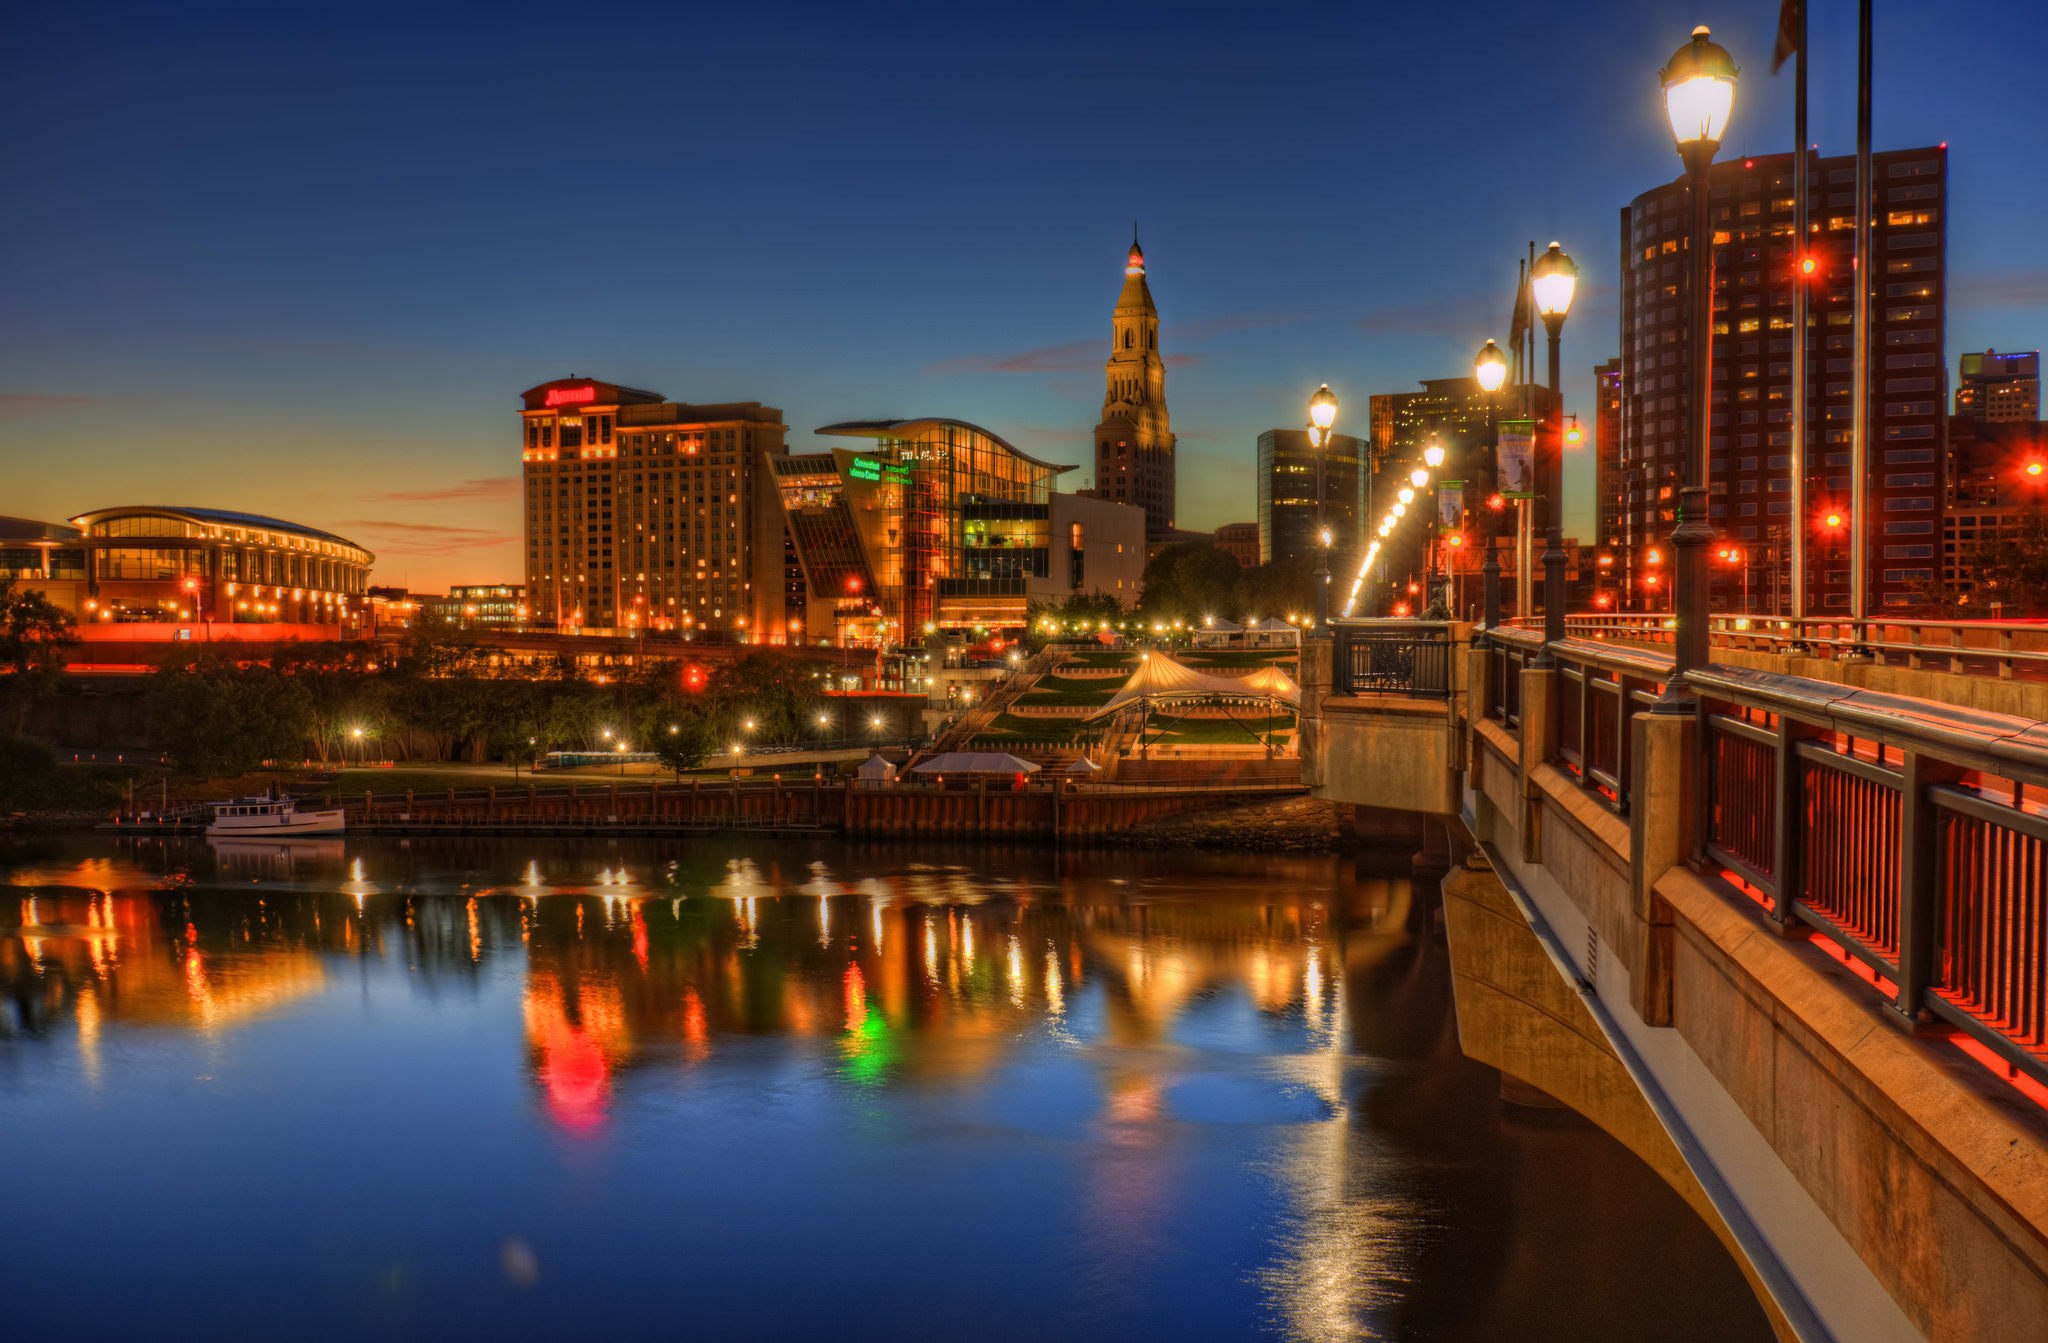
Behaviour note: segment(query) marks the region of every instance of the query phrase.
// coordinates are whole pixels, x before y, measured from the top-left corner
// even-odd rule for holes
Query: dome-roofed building
[[[31,546],[9,543],[5,565],[22,586],[40,590],[78,619],[81,637],[88,639],[337,639],[361,629],[373,553],[342,537],[304,525],[262,515],[210,508],[139,505],[94,510],[72,517],[69,529],[44,528],[50,534]]]

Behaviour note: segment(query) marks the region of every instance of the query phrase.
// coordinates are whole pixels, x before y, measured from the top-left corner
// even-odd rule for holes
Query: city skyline
[[[539,13],[485,29],[457,10],[409,18],[404,48],[369,26],[302,16],[136,15],[84,39],[68,14],[15,20],[14,112],[39,128],[14,146],[10,166],[51,207],[18,215],[0,237],[0,276],[14,300],[0,319],[0,438],[10,463],[9,513],[52,520],[96,508],[146,503],[227,507],[304,520],[377,550],[377,581],[428,589],[518,576],[517,389],[573,374],[650,387],[699,403],[754,399],[784,407],[793,451],[821,450],[813,429],[853,417],[954,414],[1052,460],[1087,463],[1108,298],[1136,215],[1159,308],[1179,446],[1178,525],[1205,530],[1252,515],[1257,433],[1298,420],[1307,395],[1326,380],[1345,402],[1338,431],[1364,432],[1367,397],[1465,373],[1481,339],[1505,339],[1516,255],[1555,236],[1585,268],[1584,293],[1564,331],[1567,407],[1590,419],[1593,367],[1618,351],[1614,209],[1679,172],[1655,99],[1655,68],[1694,21],[1709,23],[1743,68],[1727,154],[1782,152],[1789,140],[1790,78],[1768,74],[1774,5],[1596,7],[1594,25],[1529,34],[1531,66],[1567,73],[1525,95],[1567,150],[1521,194],[1513,173],[1546,153],[1502,133],[1502,101],[1469,80],[1443,80],[1462,39],[1414,16],[1239,22],[1227,36],[1197,13],[1125,34],[1059,12],[1023,43],[995,42],[991,19],[855,24],[826,12],[776,30],[781,92],[741,119],[726,109],[756,83],[704,72],[684,92],[613,76],[571,101],[506,76],[540,51]],[[1876,34],[1878,148],[1948,141],[1952,168],[1947,361],[1964,351],[2039,349],[2048,282],[2025,247],[2040,188],[2008,164],[2036,160],[2045,132],[2023,117],[2028,14],[1996,49],[1923,4],[1882,8]],[[987,99],[936,119],[831,74],[848,53],[884,51],[981,68]],[[1849,147],[1854,9],[1814,5],[1813,132],[1825,154]],[[1308,33],[1411,53],[1369,86],[1298,78]],[[1159,91],[1114,152],[1102,152],[1118,99],[1086,96],[1135,69]],[[777,18],[695,16],[697,45],[744,44]],[[1572,459],[1566,529],[1591,537],[1591,451]],[[619,25],[659,37],[677,20],[618,12]],[[76,102],[86,50],[94,63],[94,101]],[[565,185],[595,165],[606,185],[592,192]]]

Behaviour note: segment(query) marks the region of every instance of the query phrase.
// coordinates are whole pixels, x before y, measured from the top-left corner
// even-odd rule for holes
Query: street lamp
[[[1707,512],[1712,338],[1713,251],[1708,173],[1731,114],[1737,71],[1727,51],[1710,41],[1709,29],[1701,25],[1669,61],[1661,74],[1667,115],[1677,150],[1686,167],[1691,195],[1689,377],[1688,385],[1690,434],[1677,526],[1671,538],[1675,551],[1675,580],[1672,607],[1675,617],[1673,670],[1653,711],[1668,714],[1692,714],[1696,701],[1685,674],[1707,662],[1707,592],[1706,553],[1714,535]],[[1799,332],[1797,358],[1804,361],[1805,332]]]
[[[1554,241],[1531,269],[1531,291],[1548,336],[1549,409],[1552,449],[1547,455],[1551,467],[1545,497],[1546,549],[1544,553],[1545,643],[1536,660],[1538,666],[1554,666],[1550,644],[1565,637],[1565,569],[1567,562],[1562,535],[1563,455],[1560,356],[1560,333],[1574,294],[1578,268]]]
[[[1317,565],[1314,578],[1316,598],[1315,628],[1319,633],[1327,629],[1329,571],[1325,511],[1327,450],[1332,440],[1338,400],[1324,383],[1310,400],[1308,436],[1311,448],[1316,450],[1316,495],[1318,544]]]
[[[1497,417],[1498,404],[1497,395],[1505,379],[1508,366],[1503,353],[1492,339],[1488,339],[1475,358],[1474,375],[1486,402],[1492,495],[1497,497],[1500,490]],[[1500,603],[1499,516],[1494,510],[1489,510],[1486,558],[1483,567],[1483,619],[1487,631],[1496,628],[1500,622]]]

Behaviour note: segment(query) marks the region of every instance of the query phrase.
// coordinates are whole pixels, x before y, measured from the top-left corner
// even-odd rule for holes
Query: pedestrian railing
[[[1332,620],[1333,652],[1333,693],[1348,695],[1384,694],[1442,698],[1449,697],[1453,684],[1453,658],[1462,646],[1450,621],[1355,619]]]
[[[1708,616],[1710,645],[1759,652],[1783,652],[1796,648],[1822,658],[1841,658],[1856,649],[1898,666],[2009,678],[2048,679],[2048,621],[1910,620],[1883,616],[1868,618],[1859,625],[1843,617],[1803,619],[1721,613]],[[1567,630],[1574,637],[1637,643],[1670,644],[1675,636],[1675,619],[1666,613],[1611,613],[1566,616]]]
[[[1699,831],[1701,853],[1757,893],[1776,921],[1807,923],[1870,971],[1899,1014],[1945,1019],[2036,1080],[2048,1081],[2048,812],[2038,800],[2048,785],[2048,725],[1901,697],[1716,665],[1690,675],[1700,693],[1704,772]]]

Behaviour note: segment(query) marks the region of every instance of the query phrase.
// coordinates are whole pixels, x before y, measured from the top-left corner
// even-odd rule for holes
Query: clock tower
[[[1094,431],[1097,496],[1144,508],[1148,536],[1159,537],[1175,529],[1175,445],[1164,395],[1164,365],[1158,350],[1158,313],[1148,286],[1143,253],[1135,238],[1127,258],[1124,284],[1113,313],[1113,347],[1106,365],[1106,387],[1100,422]]]

